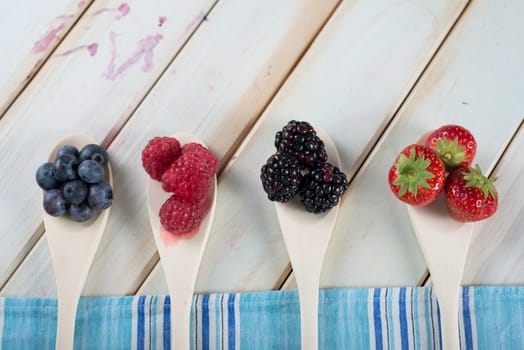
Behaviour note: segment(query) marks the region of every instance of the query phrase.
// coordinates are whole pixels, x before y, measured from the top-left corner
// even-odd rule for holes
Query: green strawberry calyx
[[[473,187],[479,188],[482,192],[486,200],[490,195],[494,200],[497,196],[497,192],[493,184],[497,179],[497,177],[487,178],[482,172],[478,164],[473,168],[473,167],[469,169],[469,172],[463,172],[463,178],[467,181],[465,186],[466,188]]]
[[[457,167],[463,161],[468,160],[465,154],[466,148],[460,144],[457,136],[451,141],[446,137],[444,137],[436,142],[436,152],[449,170],[449,168]]]
[[[416,198],[419,187],[428,189],[432,187],[426,181],[435,177],[433,173],[427,170],[431,163],[431,160],[427,159],[422,155],[417,156],[416,153],[415,148],[411,148],[409,156],[408,158],[405,154],[401,154],[398,161],[395,165],[399,175],[393,182],[393,185],[400,186],[397,196],[402,198],[409,190]]]

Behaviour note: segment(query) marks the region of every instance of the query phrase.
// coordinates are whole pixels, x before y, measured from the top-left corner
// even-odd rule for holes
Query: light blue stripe
[[[375,331],[375,345],[377,350],[379,350],[383,348],[382,339],[382,325],[381,321],[380,302],[380,295],[381,289],[377,287],[374,291],[373,306],[374,321]]]
[[[388,323],[388,329],[389,347],[393,349],[395,349],[395,334],[394,325],[395,321],[393,313],[393,298],[392,294],[394,290],[395,289],[387,289],[388,294],[387,295],[386,303],[387,307],[386,315]]]
[[[406,288],[400,288],[399,295],[399,309],[400,327],[401,341],[401,345],[403,350],[408,350],[408,337],[407,322],[406,299]]]
[[[431,309],[431,290],[432,289],[428,288],[424,290],[424,296],[425,320],[426,330],[427,348],[425,349],[433,349],[432,342],[432,329],[431,325],[433,321],[432,314],[430,311]]]

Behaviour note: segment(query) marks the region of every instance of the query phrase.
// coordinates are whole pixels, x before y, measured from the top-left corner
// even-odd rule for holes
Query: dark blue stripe
[[[471,318],[470,310],[469,305],[469,287],[463,287],[463,293],[462,297],[463,305],[463,312],[465,340],[467,350],[473,349],[472,331]]]
[[[209,320],[209,295],[205,294],[203,297],[202,302],[202,349],[205,350],[209,350],[209,327],[210,329]]]
[[[140,296],[138,301],[137,312],[138,313],[137,318],[137,350],[144,350],[145,348],[145,333],[144,316],[145,300],[146,296]]]
[[[163,324],[163,349],[168,350],[170,350],[170,340],[171,336],[170,331],[171,331],[170,318],[170,312],[171,314],[170,305],[170,297],[166,296],[164,301]]]
[[[376,288],[374,291],[373,306],[374,323],[375,333],[375,344],[377,350],[383,348],[382,337],[381,312],[380,314],[380,288]]]
[[[228,298],[228,349],[230,350],[234,350],[235,348],[235,311],[234,306],[235,294],[230,294]]]
[[[408,348],[408,336],[407,321],[406,298],[406,289],[404,288],[400,288],[399,294],[399,298],[400,328],[402,349],[407,350]]]

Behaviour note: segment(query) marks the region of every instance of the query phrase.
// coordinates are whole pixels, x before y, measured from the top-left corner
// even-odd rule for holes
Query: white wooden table
[[[145,176],[139,154],[150,137],[188,131],[203,139],[221,160],[217,212],[197,284],[197,292],[270,290],[295,287],[273,204],[264,198],[258,170],[272,152],[274,134],[290,119],[306,120],[327,130],[336,143],[351,183],[342,205],[322,272],[321,287],[411,286],[427,283],[427,270],[410,225],[405,207],[390,194],[386,179],[389,166],[402,147],[415,141],[422,133],[447,123],[462,124],[473,132],[479,142],[477,161],[484,170],[499,177],[500,208],[493,218],[476,224],[463,284],[524,285],[524,158],[521,151],[524,146],[524,2],[517,0],[373,0],[286,0],[193,0],[116,1],[107,0],[0,1],[0,175],[0,296],[55,297],[55,283],[41,211],[41,193],[34,181],[35,168],[45,160],[50,149],[63,135],[82,131],[108,147],[115,178],[115,199],[106,231],[84,289],[83,295],[131,295],[141,293],[166,294],[167,290],[149,225],[145,201]]]

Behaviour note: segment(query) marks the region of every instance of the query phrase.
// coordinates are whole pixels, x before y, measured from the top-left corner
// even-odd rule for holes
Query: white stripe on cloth
[[[470,319],[472,335],[472,346],[474,350],[478,349],[478,342],[477,329],[475,311],[475,293],[470,287],[469,289],[469,301]]]
[[[368,300],[367,304],[368,314],[369,336],[369,338],[370,350],[376,350],[375,332],[374,319],[374,297],[375,289],[369,289],[368,292]]]
[[[393,337],[395,345],[395,348],[402,349],[402,339],[400,325],[400,307],[399,303],[400,299],[400,288],[391,288],[391,304],[392,310],[390,311],[392,316],[393,326]]]
[[[432,310],[433,330],[433,337],[435,345],[435,349],[441,349],[440,342],[440,334],[439,321],[440,323],[438,316],[439,316],[438,307],[438,301],[435,293],[434,290],[432,290],[430,303],[431,301],[432,305]]]
[[[151,345],[156,345],[156,349],[163,349],[164,333],[163,329],[164,325],[164,310],[165,296],[158,296],[155,300],[155,309],[154,313],[156,316],[154,320],[155,328],[155,334],[151,337],[155,339],[155,343]]]
[[[138,304],[140,296],[135,296],[134,298],[133,296],[132,309],[132,315],[131,336],[131,349],[137,349],[137,340],[138,336],[137,332],[138,324]]]
[[[228,308],[228,304],[229,294],[225,293],[223,296],[222,305],[222,312],[223,310],[222,319],[222,333],[223,349],[225,350],[229,349],[228,330],[228,315],[229,313]]]
[[[234,311],[235,309],[235,349],[240,349],[240,294],[236,293],[235,296]]]
[[[215,328],[216,322],[215,306],[216,302],[216,294],[211,294],[209,297],[208,301],[209,319],[209,345],[210,349],[214,349],[215,347],[216,333],[216,326]]]
[[[413,288],[407,288],[406,287],[405,292],[406,317],[407,323],[408,347],[408,349],[414,349],[414,324],[413,322],[414,320],[412,316],[413,315],[412,302],[412,298]]]

